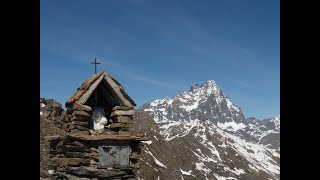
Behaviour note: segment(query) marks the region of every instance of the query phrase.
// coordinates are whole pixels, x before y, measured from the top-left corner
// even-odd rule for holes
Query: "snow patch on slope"
[[[147,147],[146,146],[145,152],[146,152],[152,156],[156,164],[162,167],[167,168],[164,164],[159,161],[152,153],[152,151],[151,153]]]
[[[244,125],[246,124],[240,123],[235,123],[233,120],[232,122],[228,122],[222,123],[218,122],[217,125],[220,128],[225,130],[234,131],[238,131],[239,129],[243,129],[248,126]]]
[[[184,171],[180,168],[181,173],[184,175],[193,175],[191,174],[192,170],[186,171]]]
[[[197,102],[199,101],[195,102],[191,105],[183,105],[179,107],[182,108],[189,112],[194,109],[198,108],[199,102]]]
[[[280,168],[274,160],[268,155],[270,150],[271,151],[273,155],[280,156],[275,150],[269,149],[268,149],[262,145],[246,142],[243,140],[235,136],[228,133],[226,133],[219,129],[216,130],[221,134],[223,134],[228,138],[232,139],[234,142],[231,147],[236,151],[243,156],[250,162],[254,165],[255,168],[265,171],[271,174],[279,174],[280,172]]]
[[[220,164],[224,164],[220,154],[221,149],[217,149],[213,142],[208,139],[206,134],[214,135],[223,137],[222,141],[222,145],[216,145],[224,148],[232,148],[237,152],[238,156],[240,155],[251,163],[250,168],[257,170],[261,170],[273,175],[274,176],[280,173],[280,168],[276,161],[270,156],[277,157],[281,155],[274,150],[266,148],[264,145],[256,144],[247,142],[235,136],[225,132],[209,121],[197,120],[190,120],[190,122],[175,122],[164,125],[169,129],[163,129],[163,134],[166,140],[170,141],[176,138],[181,138],[185,136],[190,135],[194,136],[204,147],[210,151],[210,155],[203,153],[200,147],[196,148],[196,152],[189,150],[197,157],[199,161],[196,165],[198,170],[204,173],[208,173],[211,171],[205,165],[206,162],[212,162]],[[234,169],[227,168],[228,171],[236,175],[240,175],[246,173],[243,169],[234,168]],[[221,176],[220,178],[230,179],[232,177],[225,177]]]
[[[201,161],[200,163],[196,163],[196,169],[202,172],[208,173],[207,174],[211,172],[211,170],[206,167]]]
[[[237,110],[235,111],[240,112],[240,109],[238,108],[234,105],[233,104],[227,97],[226,99],[227,103],[227,107],[232,110]]]
[[[236,178],[232,177],[227,177],[221,176],[217,174],[214,174],[214,175],[217,179],[218,180],[238,180]]]

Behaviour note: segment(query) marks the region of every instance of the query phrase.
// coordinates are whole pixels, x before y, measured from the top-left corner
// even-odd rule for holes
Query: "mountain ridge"
[[[214,80],[209,80],[202,84],[194,84],[190,86],[189,90],[179,93],[172,98],[166,96],[163,98],[154,100],[144,104],[138,108],[138,109],[143,111],[152,116],[156,122],[160,125],[160,129],[164,129],[165,125],[175,121],[180,122],[188,122],[192,120],[204,117],[226,132],[237,136],[249,142],[260,143],[261,139],[263,139],[262,143],[280,151],[279,133],[280,131],[280,114],[275,117],[271,117],[263,120],[260,120],[254,117],[246,118],[240,107],[234,104],[223,92]],[[277,120],[272,120],[277,117]],[[274,123],[278,123],[278,125]]]

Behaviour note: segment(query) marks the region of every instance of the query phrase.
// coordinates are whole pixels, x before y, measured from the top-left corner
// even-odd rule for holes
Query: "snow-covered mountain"
[[[186,91],[179,94],[172,99],[166,97],[152,101],[141,106],[139,109],[151,115],[159,126],[162,131],[166,130],[169,124],[179,122],[189,122],[196,119],[207,119],[221,129],[229,133],[247,141],[250,142],[263,144],[275,149],[280,150],[280,114],[276,117],[261,121],[255,118],[250,118],[246,119],[240,108],[233,104],[229,98],[225,96],[214,80],[210,80],[201,85],[197,84],[192,85],[189,91]]]
[[[151,141],[146,146],[144,150],[145,157],[151,156],[143,161],[145,166],[149,166],[149,170],[145,170],[140,173],[141,177],[147,177],[151,174],[158,175],[152,178],[187,179],[254,179],[279,179],[280,173],[280,115],[264,120],[260,120],[253,117],[246,119],[240,108],[233,104],[229,98],[223,94],[221,90],[213,80],[210,80],[201,85],[197,84],[191,86],[190,90],[181,93],[171,99],[167,97],[150,102],[143,105],[139,108],[142,112],[147,113],[159,128],[157,131],[153,125],[154,132],[149,132]],[[170,177],[162,175],[161,171],[172,174]],[[146,125],[151,123],[141,123]],[[159,130],[160,135],[156,135]],[[179,169],[175,171],[172,169]]]
[[[263,123],[259,126],[259,130],[261,131],[257,131],[257,128],[252,128],[252,132],[256,132],[256,134],[254,133],[252,134],[259,135],[256,137],[258,137],[256,141],[257,143],[266,145],[267,147],[275,149],[279,151],[280,153],[280,115],[278,115],[278,116],[261,121],[259,122]]]
[[[276,150],[268,148],[263,145],[254,143],[247,142],[236,136],[223,131],[213,123],[204,118],[200,119],[196,119],[185,122],[174,121],[166,124],[160,135],[160,130],[154,120],[143,112],[138,112],[134,118],[133,131],[145,132],[150,140],[146,144],[141,151],[141,166],[137,174],[140,179],[214,179],[221,180],[252,179],[280,179],[280,155]]]
[[[230,128],[228,130],[235,131],[245,127],[244,123],[245,119],[243,114],[240,108],[234,105],[227,96],[225,96],[221,90],[217,85],[215,81],[211,80],[202,85],[196,84],[192,85],[189,91],[184,92],[179,94],[172,99],[166,97],[162,99],[158,99],[153,101],[149,103],[144,104],[140,109],[141,109],[154,117],[155,121],[158,123],[165,123],[171,120],[175,121],[186,122],[204,116],[210,121],[216,124],[220,127]]]

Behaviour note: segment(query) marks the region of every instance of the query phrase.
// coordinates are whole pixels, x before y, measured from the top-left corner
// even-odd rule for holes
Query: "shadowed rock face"
[[[52,99],[47,100],[43,98],[40,98],[40,176],[44,178],[46,178],[50,176],[49,172],[48,171],[52,168],[52,164],[49,160],[49,153],[50,149],[49,144],[44,138],[46,136],[59,135],[63,135],[65,132],[61,130],[62,124],[63,124],[61,116],[64,116],[64,111],[59,103]]]

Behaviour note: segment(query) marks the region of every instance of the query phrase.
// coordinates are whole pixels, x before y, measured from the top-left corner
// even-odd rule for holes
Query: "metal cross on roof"
[[[97,64],[101,64],[102,63],[97,63],[96,61],[96,57],[94,62],[91,62],[91,64],[95,64],[95,74],[97,73],[97,65],[96,67]]]

